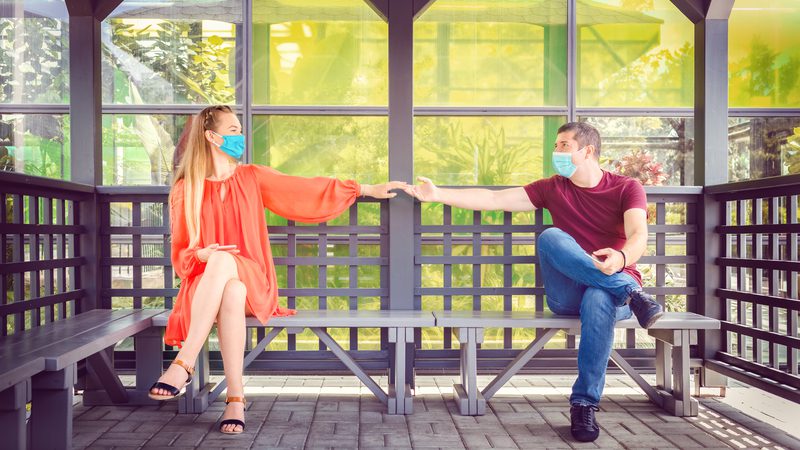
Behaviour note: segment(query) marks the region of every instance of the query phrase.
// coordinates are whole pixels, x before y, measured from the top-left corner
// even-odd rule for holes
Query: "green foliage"
[[[792,130],[793,134],[787,138],[786,162],[788,171],[788,173],[793,174],[800,173],[800,127],[796,127]]]
[[[69,72],[67,24],[58,19],[46,18],[2,18],[0,22],[0,103],[64,103],[68,101],[69,81]]]
[[[236,101],[232,79],[234,71],[232,44],[215,35],[204,36],[202,21],[164,20],[143,27],[139,24],[111,18],[108,23],[111,28],[111,42],[113,47],[103,46],[104,54],[115,72],[115,81],[122,73],[124,83],[116,83],[113,101],[117,103],[144,104],[169,102],[174,103],[228,104]],[[138,64],[131,63],[129,59],[134,55]]]

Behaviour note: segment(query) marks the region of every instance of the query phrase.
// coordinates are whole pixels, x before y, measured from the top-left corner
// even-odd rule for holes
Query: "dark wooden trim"
[[[740,301],[748,302],[760,305],[786,309],[794,311],[800,311],[800,300],[791,298],[780,297],[772,295],[768,295],[737,291],[729,289],[723,289],[721,288],[716,290],[716,295],[721,299],[730,299]]]

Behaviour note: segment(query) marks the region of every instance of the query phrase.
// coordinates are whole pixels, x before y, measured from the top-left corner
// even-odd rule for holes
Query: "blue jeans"
[[[573,386],[570,404],[598,405],[604,388],[606,370],[613,343],[615,321],[631,317],[631,311],[626,303],[630,291],[642,289],[629,274],[621,273],[607,275],[598,270],[586,253],[572,237],[560,229],[553,227],[542,232],[537,239],[537,252],[549,308],[553,313],[561,315],[581,315],[581,335],[578,353],[578,377]]]

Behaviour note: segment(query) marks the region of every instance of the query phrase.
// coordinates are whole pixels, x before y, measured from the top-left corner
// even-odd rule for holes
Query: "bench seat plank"
[[[436,326],[442,327],[465,328],[473,327],[512,328],[547,328],[580,329],[580,320],[578,316],[556,315],[549,311],[537,312],[511,311],[434,311],[433,314],[436,318]],[[668,312],[649,329],[680,329],[707,330],[720,329],[720,321],[697,314],[688,312]],[[634,317],[616,322],[616,328],[641,328]]]
[[[17,384],[28,379],[33,376],[45,370],[45,359],[40,356],[25,356],[16,359],[0,360],[0,392],[12,387]]]
[[[164,309],[147,309],[145,310],[95,310],[84,313],[92,319],[91,325],[82,320],[61,320],[48,325],[57,329],[48,333],[38,333],[44,330],[27,330],[21,334],[31,334],[29,340],[19,342],[6,348],[0,346],[0,360],[14,360],[24,356],[29,357],[44,357],[46,371],[60,370],[108,347],[151,326],[153,317],[162,313]]]
[[[435,327],[435,319],[430,312],[407,310],[298,310],[296,315],[270,318],[267,325],[263,325],[254,317],[248,317],[245,324],[249,328],[269,327],[292,328],[363,328],[420,327]],[[169,311],[155,317],[153,322],[154,326],[166,327]]]

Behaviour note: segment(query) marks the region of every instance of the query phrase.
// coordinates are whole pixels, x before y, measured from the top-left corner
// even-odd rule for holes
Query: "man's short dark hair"
[[[599,132],[596,128],[589,124],[584,122],[570,122],[563,125],[558,129],[557,133],[574,132],[573,136],[581,148],[588,145],[594,146],[596,156],[599,160],[601,149],[601,141]]]

